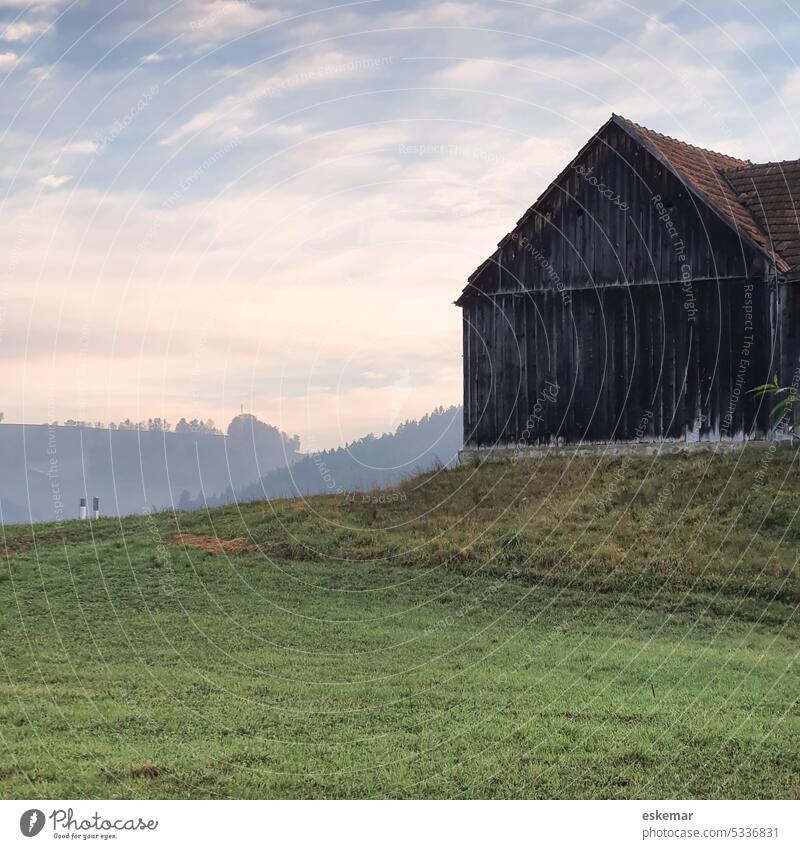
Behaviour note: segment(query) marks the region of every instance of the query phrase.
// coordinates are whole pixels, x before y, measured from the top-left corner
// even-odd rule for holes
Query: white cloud
[[[57,167],[64,156],[75,155],[89,155],[98,152],[98,145],[95,141],[86,140],[84,141],[78,141],[67,144],[60,149],[51,161],[51,167]]]
[[[72,176],[66,175],[59,176],[48,174],[48,175],[41,177],[38,182],[42,185],[47,188],[57,189],[64,185],[72,179]]]
[[[157,53],[150,53],[152,54],[147,54],[141,57],[140,61],[144,64],[154,64],[162,62],[162,57]]]
[[[246,98],[230,96],[222,99],[207,110],[200,112],[184,123],[160,142],[161,145],[172,145],[186,137],[198,134],[205,136],[211,136],[217,139],[226,140],[239,136],[250,122],[254,114],[254,109],[248,103]]]
[[[10,23],[0,30],[0,39],[7,41],[22,42],[28,41],[35,36],[45,32],[50,28],[50,24],[45,21],[36,21],[32,22],[20,21]]]
[[[415,10],[406,12],[390,13],[386,14],[386,22],[393,26],[484,26],[495,21],[501,11],[484,4],[461,2],[441,2],[425,5]]]
[[[87,140],[85,141],[74,142],[67,145],[63,148],[63,153],[88,154],[95,153],[98,147],[96,142]]]
[[[314,51],[304,50],[283,65],[279,71],[266,76],[262,72],[248,75],[247,79],[248,83],[247,100],[251,101],[278,97],[294,90],[352,77],[369,76],[393,64],[392,57],[363,54],[349,54],[341,51],[321,50]]]
[[[28,75],[37,85],[46,81],[47,80],[52,78],[55,74],[54,66],[37,66],[32,68],[28,71]]]
[[[282,65],[280,70],[268,75],[252,73],[236,74],[235,79],[239,81],[239,93],[226,96],[184,122],[160,141],[160,145],[172,145],[188,137],[195,135],[224,141],[257,131],[260,136],[297,140],[307,129],[296,123],[264,126],[267,122],[258,115],[273,116],[272,102],[297,89],[339,81],[345,78],[374,74],[393,64],[391,57],[377,57],[326,50],[313,52],[306,51]],[[230,70],[225,69],[225,77],[231,77]]]
[[[173,34],[179,35],[186,41],[203,45],[225,41],[282,19],[287,15],[278,8],[269,9],[255,6],[252,2],[239,2],[239,0],[187,0],[168,21],[167,25]]]
[[[62,5],[65,5],[68,0],[0,0],[0,8],[31,8],[35,9],[56,8]]]
[[[89,154],[97,153],[98,147],[97,143],[92,141],[80,141],[67,144],[60,148],[56,146],[56,153],[51,157],[49,167],[54,170],[58,168],[61,161],[65,156],[85,156]],[[60,188],[58,186],[47,183],[41,183],[49,188]],[[44,179],[48,179],[54,175],[50,174]],[[62,179],[56,176],[56,180]]]
[[[14,52],[5,52],[0,54],[0,70],[4,70],[13,67],[18,62],[19,58]]]
[[[429,79],[429,83],[434,86],[450,87],[470,89],[483,89],[487,90],[498,89],[503,78],[513,71],[504,63],[487,60],[474,60],[458,61],[432,74]]]

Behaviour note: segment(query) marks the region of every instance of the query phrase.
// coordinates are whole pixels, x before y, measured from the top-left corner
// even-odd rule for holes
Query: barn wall
[[[464,304],[465,447],[643,440],[666,438],[693,441],[731,440],[763,436],[769,429],[767,404],[750,396],[749,389],[770,379],[779,362],[780,318],[773,303],[773,287],[741,278],[722,282],[606,287],[592,289],[482,295]]]

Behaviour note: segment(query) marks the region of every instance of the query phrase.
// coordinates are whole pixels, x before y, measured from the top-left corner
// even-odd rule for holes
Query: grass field
[[[759,447],[735,454],[700,453],[652,459],[551,458],[426,474],[389,493],[250,504],[211,511],[34,527],[5,527],[0,577],[2,676],[0,794],[7,798],[154,797],[517,797],[536,798],[799,797],[798,644],[800,470],[791,450]]]

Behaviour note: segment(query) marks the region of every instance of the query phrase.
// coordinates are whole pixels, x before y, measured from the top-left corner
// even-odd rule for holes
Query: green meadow
[[[206,511],[3,528],[0,565],[0,794],[5,798],[397,798],[797,798],[800,794],[798,646],[800,468],[791,449],[759,446],[735,453],[700,452],[656,458],[554,457],[430,472],[405,482],[397,490],[238,505]]]

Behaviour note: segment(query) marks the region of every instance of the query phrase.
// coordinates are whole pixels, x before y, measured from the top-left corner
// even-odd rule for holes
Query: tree
[[[193,509],[194,505],[191,497],[191,493],[186,489],[183,489],[180,495],[177,505],[178,510],[184,511]]]
[[[188,432],[215,435],[222,435],[222,432],[215,425],[214,421],[210,418],[205,421],[195,418],[188,422],[183,416],[175,426],[175,432]]]

